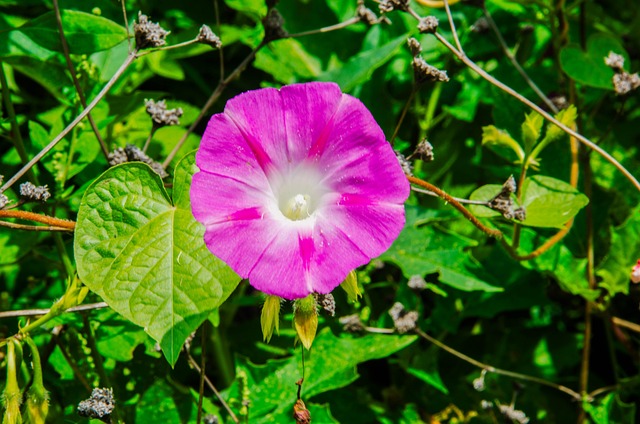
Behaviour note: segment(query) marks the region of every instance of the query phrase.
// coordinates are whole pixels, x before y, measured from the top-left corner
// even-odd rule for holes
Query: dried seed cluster
[[[118,148],[109,154],[109,165],[114,166],[125,162],[138,161],[143,162],[149,165],[155,172],[159,174],[162,179],[168,176],[167,172],[164,169],[161,164],[148,157],[144,152],[136,146],[132,145],[128,145],[124,148]]]

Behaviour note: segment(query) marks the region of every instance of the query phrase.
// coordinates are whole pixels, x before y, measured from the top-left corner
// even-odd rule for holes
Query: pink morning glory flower
[[[399,234],[405,221],[403,204],[409,193],[409,184],[385,136],[366,107],[354,97],[342,93],[336,84],[314,82],[245,92],[227,102],[224,112],[211,117],[196,156],[196,163],[201,171],[194,175],[190,193],[194,217],[206,227],[204,239],[209,250],[260,291],[287,299],[303,298],[313,292],[328,293],[340,284],[350,271],[384,252]]]

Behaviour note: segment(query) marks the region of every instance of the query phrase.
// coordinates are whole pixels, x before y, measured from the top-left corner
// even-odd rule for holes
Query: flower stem
[[[190,364],[197,372],[204,376],[204,380],[209,388],[213,391],[216,396],[231,418],[235,423],[240,423],[237,417],[226,402],[220,393],[203,371],[202,369],[195,360],[190,353],[191,352],[186,351],[187,357]]]
[[[558,114],[558,109],[529,76],[519,63],[514,55],[509,49],[498,27],[489,11],[483,3],[483,12],[486,19],[494,33],[503,51],[514,67],[520,74],[530,87],[554,114]]]
[[[421,337],[427,340],[441,349],[473,365],[489,372],[521,380],[528,381],[554,388],[567,394],[577,401],[582,401],[583,397],[578,393],[567,387],[541,378],[497,368],[479,361],[466,355],[465,354],[454,349],[435,338],[424,332],[417,327],[414,331]]]
[[[462,204],[468,204],[484,206],[488,206],[489,202],[487,201],[475,200],[453,197],[456,201]],[[440,197],[439,195],[429,190],[419,188],[415,187],[411,187],[411,190],[424,194],[435,197]]]
[[[418,88],[415,83],[410,94],[402,110],[401,115],[397,123],[390,141],[391,146],[393,146],[398,133],[403,122],[406,116],[408,110],[415,95],[418,90]]]
[[[0,218],[14,218],[42,223],[47,225],[64,229],[68,231],[73,231],[75,227],[75,222],[63,219],[48,216],[32,212],[20,210],[0,210]]]
[[[453,197],[434,185],[413,176],[406,176],[410,183],[418,185],[434,193],[439,197],[449,203],[459,211],[475,226],[489,236],[497,238],[502,238],[503,234],[498,230],[491,229],[482,224],[481,222]]]
[[[296,38],[320,33],[324,33],[342,29],[359,22],[361,18],[353,17],[345,21],[329,26],[311,30],[301,32],[293,34],[289,34],[286,38]]]

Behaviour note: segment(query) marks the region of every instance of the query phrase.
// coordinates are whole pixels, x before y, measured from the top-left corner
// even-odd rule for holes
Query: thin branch
[[[63,219],[48,216],[32,212],[19,210],[0,210],[0,218],[13,218],[37,222],[49,225],[55,227],[64,228],[72,231],[75,227],[75,222]]]
[[[74,231],[67,228],[63,228],[55,226],[40,226],[21,224],[0,220],[0,226],[19,230],[36,231],[44,231],[67,232],[71,232]]]
[[[514,67],[520,74],[530,87],[554,114],[558,114],[558,109],[544,93],[540,89],[537,85],[528,75],[519,63],[507,45],[500,31],[487,8],[483,4],[483,12],[487,21],[495,34],[503,51]]]
[[[296,38],[311,35],[322,33],[325,33],[345,28],[356,23],[360,22],[360,17],[353,17],[345,21],[330,26],[324,27],[317,29],[305,31],[293,34],[288,34],[286,38]]]
[[[5,318],[17,317],[30,316],[38,316],[45,315],[50,312],[51,309],[25,309],[27,310],[22,310],[4,311],[0,312],[0,319]],[[97,302],[99,303],[86,304],[73,307],[66,310],[67,313],[71,312],[75,312],[91,310],[105,308],[109,305],[105,302]]]
[[[206,326],[202,325],[201,328],[201,362],[200,366],[201,368],[199,386],[198,392],[199,396],[198,399],[197,420],[197,424],[201,424],[202,415],[202,411],[204,395],[204,381],[206,374],[205,375],[206,357]]]
[[[616,325],[620,327],[626,328],[633,331],[640,333],[640,325],[615,316],[610,320]]]
[[[129,54],[131,54],[133,50],[132,41],[132,36],[130,32],[128,19],[127,16],[125,0],[120,0],[122,7],[122,9],[123,17],[127,35],[128,49]]]
[[[206,375],[204,375],[204,380],[209,388],[212,390],[222,405],[235,423],[239,423],[239,420],[226,402],[220,393]],[[191,355],[189,351],[185,349],[185,352],[187,356],[189,363],[199,374],[202,373],[202,369]]]
[[[585,300],[585,308],[583,344],[579,381],[580,387],[580,392],[586,394],[588,389],[591,349],[593,305],[591,301]],[[586,272],[586,276],[589,288],[593,290],[597,288],[594,268],[595,264],[594,243],[593,210],[592,202],[590,201],[585,208],[586,216],[587,261]],[[591,200],[593,197],[592,185],[593,181],[593,176],[588,154],[583,155],[584,183],[584,194]],[[585,414],[584,408],[582,410],[581,415]]]
[[[640,191],[640,182],[622,165],[612,156],[603,149],[585,137],[556,119],[551,115],[535,104],[511,88],[493,77],[465,55],[459,51],[442,36],[436,32],[434,36],[442,43],[459,59],[479,75],[493,85],[497,87],[537,112],[547,121],[557,126],[566,133],[572,136],[591,149],[595,151],[611,164],[619,171]]]
[[[460,203],[454,198],[436,186],[413,176],[406,176],[410,183],[418,185],[434,193],[459,211],[475,226],[486,234],[493,237],[502,238],[503,234],[498,230],[490,229],[484,225]]]
[[[155,133],[159,127],[159,126],[155,124],[155,121],[154,124],[152,126],[151,130],[147,139],[144,144],[142,151],[142,152],[146,153],[146,152]]]
[[[392,136],[389,141],[391,146],[394,146],[394,143],[401,126],[405,118],[412,101],[419,88],[415,81],[410,94],[402,110],[401,115],[397,123]]]
[[[185,47],[199,42],[199,41],[197,37],[196,38],[180,43],[172,45],[168,45],[152,49],[145,50],[137,55],[140,57],[157,52],[162,51],[171,50],[173,49]]]
[[[462,198],[452,197],[454,199],[458,202],[462,204],[468,204],[484,206],[488,207],[489,201],[474,200],[466,199]],[[432,191],[412,186],[411,190],[434,197],[440,197],[439,195]]]
[[[497,368],[479,361],[464,354],[452,348],[419,329],[417,327],[414,331],[421,337],[427,340],[441,349],[473,365],[486,371],[520,380],[532,382],[554,388],[567,394],[577,401],[582,401],[583,397],[575,391],[567,387],[541,378]]]
[[[588,398],[594,398],[600,395],[611,391],[617,390],[621,387],[618,385],[612,385],[603,387],[594,390],[588,394]]]
[[[564,227],[551,237],[539,247],[530,253],[523,255],[518,254],[516,249],[503,240],[501,242],[504,247],[512,258],[519,261],[525,261],[533,259],[548,251],[549,250],[566,236],[570,230],[573,224],[573,219],[572,219],[566,223]]]
[[[82,106],[83,108],[87,109],[87,102],[76,74],[75,69],[71,60],[68,44],[64,33],[60,9],[59,10],[58,0],[53,0],[54,10],[59,34],[64,56],[74,85]],[[87,112],[87,118],[94,133],[99,143],[104,156],[108,162],[109,154],[108,149],[91,114]]]
[[[104,87],[87,107],[60,133],[30,161],[25,165],[10,179],[0,188],[0,193],[4,192],[16,182],[38,162],[64,138],[81,120],[85,118],[88,114],[106,94],[128,67],[136,58],[136,50],[129,54],[124,62]]]
[[[75,376],[78,380],[85,388],[90,394],[92,390],[92,386],[78,366],[76,362],[67,350],[65,344],[59,339],[58,335],[54,335],[55,341],[68,364],[71,368]]]
[[[443,2],[446,11],[450,26],[453,37],[457,47],[460,52],[464,52],[460,42],[454,22],[452,14],[450,10],[449,4],[448,0],[444,0]]]

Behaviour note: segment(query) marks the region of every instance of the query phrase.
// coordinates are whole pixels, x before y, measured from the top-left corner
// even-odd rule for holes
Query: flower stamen
[[[295,221],[305,219],[310,216],[310,203],[311,197],[307,194],[297,194],[288,201],[284,210],[283,209],[283,214],[288,218]]]

